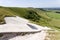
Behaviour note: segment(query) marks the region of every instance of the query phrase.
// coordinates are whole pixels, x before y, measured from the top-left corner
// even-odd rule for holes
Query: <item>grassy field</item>
[[[56,19],[60,19],[60,14],[53,11],[51,12],[47,12],[47,15],[52,18]]]
[[[4,24],[5,23],[4,18],[4,17],[9,16],[19,16],[27,19],[31,21],[29,22],[32,22],[39,25],[44,26],[45,26],[55,29],[60,30],[60,14],[59,13],[55,13],[57,12],[53,10],[54,11],[49,10],[51,11],[45,11],[41,9],[31,8],[24,8],[12,7],[0,7],[0,24]]]

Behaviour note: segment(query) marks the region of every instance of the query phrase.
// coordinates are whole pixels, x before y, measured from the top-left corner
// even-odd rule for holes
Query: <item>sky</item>
[[[4,6],[11,7],[36,7],[40,8],[51,7],[60,7],[60,0],[0,0],[0,6]]]

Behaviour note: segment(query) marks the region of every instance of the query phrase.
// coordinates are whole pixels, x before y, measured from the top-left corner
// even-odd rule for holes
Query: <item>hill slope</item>
[[[60,25],[58,26],[58,24],[60,24],[60,23],[57,24],[57,22],[60,22],[60,21],[56,20],[55,18],[53,18],[51,16],[49,16],[51,12],[48,12],[40,9],[37,9],[37,8],[17,8],[17,7],[0,7],[0,24],[2,24],[6,22],[4,21],[4,17],[6,17],[6,16],[16,16],[16,15],[25,18],[31,21],[31,22],[38,24],[38,25],[41,25],[41,26],[47,26],[55,29],[60,29],[60,27],[59,27]],[[53,14],[54,12],[52,12]],[[53,23],[53,24],[52,24]],[[56,24],[57,24],[57,25]]]

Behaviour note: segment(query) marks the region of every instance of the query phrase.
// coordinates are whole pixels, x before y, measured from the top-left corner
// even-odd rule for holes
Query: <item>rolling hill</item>
[[[42,9],[38,8],[25,8],[13,7],[2,7],[1,5],[0,10],[0,24],[4,24],[5,23],[4,18],[4,17],[13,16],[19,16],[27,19],[31,21],[30,22],[43,26],[45,26],[50,27],[54,29],[58,29],[59,31],[60,27],[60,14],[58,14],[54,11],[49,10],[51,11],[46,11]]]

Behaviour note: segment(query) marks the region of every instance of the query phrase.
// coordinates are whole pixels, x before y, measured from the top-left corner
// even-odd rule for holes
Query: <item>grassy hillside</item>
[[[59,14],[54,11],[46,11],[41,9],[33,8],[23,8],[11,7],[0,7],[0,24],[1,24],[5,23],[4,18],[4,17],[9,16],[16,16],[16,15],[27,19],[34,23],[35,23],[42,26],[46,26],[56,29],[60,29],[60,21],[59,17],[60,19],[60,14]]]

